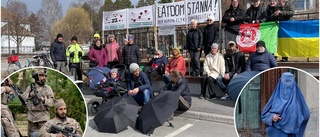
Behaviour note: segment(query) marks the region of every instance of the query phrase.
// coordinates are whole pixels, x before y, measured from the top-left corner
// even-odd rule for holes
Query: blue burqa
[[[308,121],[310,116],[309,109],[305,101],[300,89],[296,83],[293,76],[290,72],[286,72],[282,74],[282,75],[274,91],[273,92],[271,97],[266,105],[263,110],[261,117],[263,122],[267,125],[266,130],[268,136],[273,137],[303,137],[304,132]],[[280,114],[281,119],[276,122],[273,122],[273,118],[275,114]]]

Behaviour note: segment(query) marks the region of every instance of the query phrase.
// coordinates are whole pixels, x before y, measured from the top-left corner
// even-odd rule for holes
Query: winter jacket
[[[261,53],[255,52],[250,55],[247,61],[246,66],[246,71],[262,71],[270,68],[277,67],[277,63],[273,55],[268,52],[266,48],[265,52]]]
[[[122,52],[122,63],[126,65],[127,66],[128,66],[132,63],[135,63],[140,64],[141,59],[140,58],[140,54],[139,47],[137,45],[133,44],[129,44],[125,46],[124,45]]]
[[[211,50],[211,47],[212,43],[217,43],[219,38],[219,28],[213,24],[209,24],[211,25],[208,25],[204,27],[203,38],[203,49],[207,55]]]
[[[292,2],[286,1],[286,3],[284,7],[280,6],[279,9],[281,12],[280,12],[278,20],[281,21],[291,20],[293,16],[294,12],[295,11],[294,6]]]
[[[186,40],[187,40],[186,46],[187,48],[187,50],[192,51],[197,51],[197,48],[203,49],[203,35],[201,30],[199,29],[190,29],[188,32]]]
[[[108,62],[108,59],[105,49],[101,47],[100,48],[96,46],[92,47],[94,48],[91,48],[88,56],[90,61],[94,62],[96,60],[98,61],[98,65],[96,66],[101,67],[106,66]]]
[[[64,43],[63,42],[59,42],[56,38],[52,44],[51,43],[50,51],[50,55],[53,62],[58,61],[65,61],[67,60],[66,53],[66,48]]]
[[[267,16],[267,20],[265,21],[277,21],[278,19],[278,17],[274,16],[274,12],[278,10],[279,8],[277,6],[271,7],[269,4],[266,9]]]
[[[70,57],[70,62],[73,63],[80,63],[81,56],[80,58],[79,53],[80,52],[81,52],[83,57],[84,53],[84,51],[81,46],[82,45],[76,44],[72,44],[70,45],[69,45],[66,51],[66,56],[69,57]],[[74,53],[74,57],[72,58],[71,59],[70,55],[73,51]]]
[[[225,62],[225,69],[226,67],[225,73],[234,72],[238,74],[244,71],[245,71],[245,57],[243,53],[237,50],[234,54],[231,50],[227,50],[227,52],[224,56]]]
[[[151,95],[153,95],[153,93],[149,80],[147,76],[144,72],[140,71],[138,78],[137,78],[140,85],[138,88],[139,88],[139,92],[144,90],[147,89],[151,92]],[[127,90],[132,90],[136,87],[133,86],[135,86],[134,75],[131,73],[129,73],[127,79]]]
[[[167,57],[163,55],[161,58],[153,58],[149,61],[148,65],[152,66],[153,62],[154,63],[158,66],[155,70],[159,73],[157,74],[160,74],[162,75],[163,74],[165,70],[164,70],[166,65],[168,64],[168,59]]]
[[[231,4],[229,8],[229,9],[225,11],[225,13],[222,19],[223,23],[226,23],[226,28],[227,26],[230,27],[234,25],[238,25],[242,24],[245,18],[245,11],[243,9],[239,8],[239,6],[235,9],[234,10]],[[233,17],[235,20],[232,22],[230,22],[230,19]]]
[[[176,70],[181,72],[182,74],[182,76],[184,76],[186,72],[186,68],[185,64],[186,64],[184,59],[182,55],[180,55],[180,56],[176,58],[172,58],[166,66],[165,71],[172,73],[171,72],[171,71]]]
[[[246,10],[245,17],[245,22],[251,23],[255,23],[252,21],[259,20],[259,23],[265,22],[267,17],[267,14],[265,10],[261,5],[261,3],[257,8],[252,5],[251,6],[251,7]]]
[[[186,78],[181,78],[175,86],[172,85],[172,82],[171,82],[165,86],[160,89],[159,92],[160,94],[163,90],[164,91],[170,90],[178,92],[180,95],[181,96],[185,99],[190,106],[191,106],[192,102],[192,97],[191,99],[190,91],[188,85],[188,84],[185,79]]]
[[[203,68],[204,70],[203,75],[207,75],[215,79],[219,76],[224,76],[225,72],[225,61],[223,55],[219,53],[216,53],[216,55],[214,55],[211,53],[207,55],[205,59]]]
[[[107,44],[106,43],[105,50],[108,56],[108,61],[111,62],[119,61],[120,63],[121,59],[121,53],[119,44],[118,44],[115,39],[114,42]]]

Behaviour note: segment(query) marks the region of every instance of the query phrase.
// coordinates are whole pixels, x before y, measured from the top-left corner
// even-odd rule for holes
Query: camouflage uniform
[[[50,133],[51,127],[51,125],[55,125],[62,129],[66,128],[64,127],[66,126],[71,127],[73,128],[73,132],[72,133],[82,137],[83,133],[78,122],[74,119],[66,117],[66,120],[62,122],[63,121],[61,121],[57,118],[56,117],[51,120],[46,122],[41,128],[39,132],[39,137],[50,137],[55,135],[56,134],[52,134]]]
[[[12,117],[12,112],[9,110],[8,105],[8,95],[4,92],[7,90],[3,87],[1,87],[1,123],[4,129],[7,136],[10,137],[20,137],[19,130],[14,122],[13,115]]]
[[[45,102],[44,100],[43,105],[45,107],[42,107],[41,103],[35,106],[32,101],[33,98],[29,97],[31,91],[31,87],[30,85],[22,95],[22,98],[27,101],[27,104],[30,109],[33,113],[34,114],[33,116],[29,110],[28,112],[28,117],[27,115],[28,123],[28,135],[31,136],[31,133],[35,131],[36,129],[40,129],[46,122],[46,121],[50,120],[50,116],[49,107],[52,106],[53,106],[54,100],[54,95],[52,90],[50,86],[48,85],[41,86],[36,83],[35,82],[35,86],[41,97],[45,98]],[[46,74],[45,72],[41,72],[40,70],[36,73],[41,74]]]

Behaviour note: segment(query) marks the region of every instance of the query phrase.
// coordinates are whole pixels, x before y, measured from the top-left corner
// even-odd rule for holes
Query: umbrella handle
[[[167,120],[167,121],[169,125],[169,127],[175,128],[174,127],[174,125],[170,122]]]

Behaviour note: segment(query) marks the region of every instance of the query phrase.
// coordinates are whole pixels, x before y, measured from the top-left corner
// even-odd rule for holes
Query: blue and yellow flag
[[[278,34],[278,46],[277,51],[278,55],[286,57],[319,57],[319,20],[310,20],[306,21],[281,21],[280,24]]]

